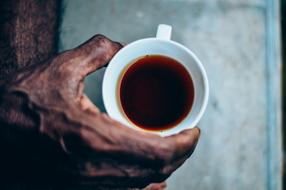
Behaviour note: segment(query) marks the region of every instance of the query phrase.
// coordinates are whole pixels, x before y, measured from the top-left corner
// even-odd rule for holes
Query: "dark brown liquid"
[[[151,130],[163,130],[168,129],[179,123],[183,119],[187,116],[192,106],[194,98],[194,86],[191,77],[185,67],[175,60],[166,56],[156,55],[149,55],[138,59],[127,69],[123,75],[119,89],[121,106],[122,106],[124,112],[131,122],[144,129]]]

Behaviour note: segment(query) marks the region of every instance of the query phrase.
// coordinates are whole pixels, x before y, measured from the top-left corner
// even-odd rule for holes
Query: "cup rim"
[[[195,64],[197,64],[202,76],[203,84],[202,88],[204,88],[204,95],[202,103],[198,113],[194,120],[191,122],[189,127],[187,128],[192,128],[196,126],[202,117],[204,113],[207,106],[209,95],[209,83],[208,81],[206,72],[201,62],[195,54],[189,49],[183,45],[177,42],[171,40],[165,39],[160,39],[153,37],[149,38],[145,38],[137,40],[120,49],[110,61],[108,65],[104,74],[102,85],[102,90],[103,102],[106,110],[109,115],[111,112],[109,109],[108,102],[108,98],[106,82],[108,77],[109,71],[112,66],[113,60],[117,59],[117,57],[121,56],[122,52],[126,50],[125,49],[143,42],[150,41],[154,41],[159,42],[161,41],[169,43],[178,47],[190,54],[193,59],[195,60]],[[141,131],[151,132],[151,133],[160,135],[161,136],[167,136],[175,134],[181,131],[182,130],[176,130],[176,126],[172,128],[167,130],[161,131],[150,131],[142,129]],[[137,130],[138,127],[128,126],[130,128]],[[115,81],[116,83],[119,81]],[[115,109],[119,109],[121,108],[117,108]],[[127,120],[126,118],[123,119]],[[128,64],[127,62],[126,65]]]

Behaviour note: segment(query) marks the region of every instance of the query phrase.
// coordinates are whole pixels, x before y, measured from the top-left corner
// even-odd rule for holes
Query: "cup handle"
[[[157,30],[156,38],[166,40],[171,40],[171,36],[172,28],[170,25],[163,24],[159,24]]]

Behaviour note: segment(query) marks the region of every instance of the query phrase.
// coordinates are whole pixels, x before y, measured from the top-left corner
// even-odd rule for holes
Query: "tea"
[[[188,114],[191,109],[194,99],[194,87],[192,79],[189,73],[185,67],[175,59],[166,56],[158,55],[146,55],[135,60],[125,71],[119,84],[119,98],[122,109],[128,119],[137,126],[144,129],[156,131],[169,129],[181,122]]]

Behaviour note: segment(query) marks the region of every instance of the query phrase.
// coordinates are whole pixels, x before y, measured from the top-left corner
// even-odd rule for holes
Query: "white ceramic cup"
[[[120,50],[111,60],[104,74],[102,91],[104,104],[107,112],[112,118],[122,123],[131,128],[158,134],[162,136],[167,136],[175,134],[185,129],[191,128],[196,126],[204,113],[207,104],[209,93],[209,87],[206,73],[202,64],[195,54],[184,46],[171,40],[171,26],[162,24],[161,23],[158,27],[156,38],[147,38],[138,40],[129,44]],[[173,58],[183,65],[188,71],[193,81],[195,94],[194,97],[194,101],[191,109],[186,117],[182,121],[172,128],[161,131],[147,131],[137,126],[127,119],[121,107],[118,96],[119,96],[118,88],[122,73],[127,66],[133,63],[134,60],[145,55],[154,55],[164,55]]]

